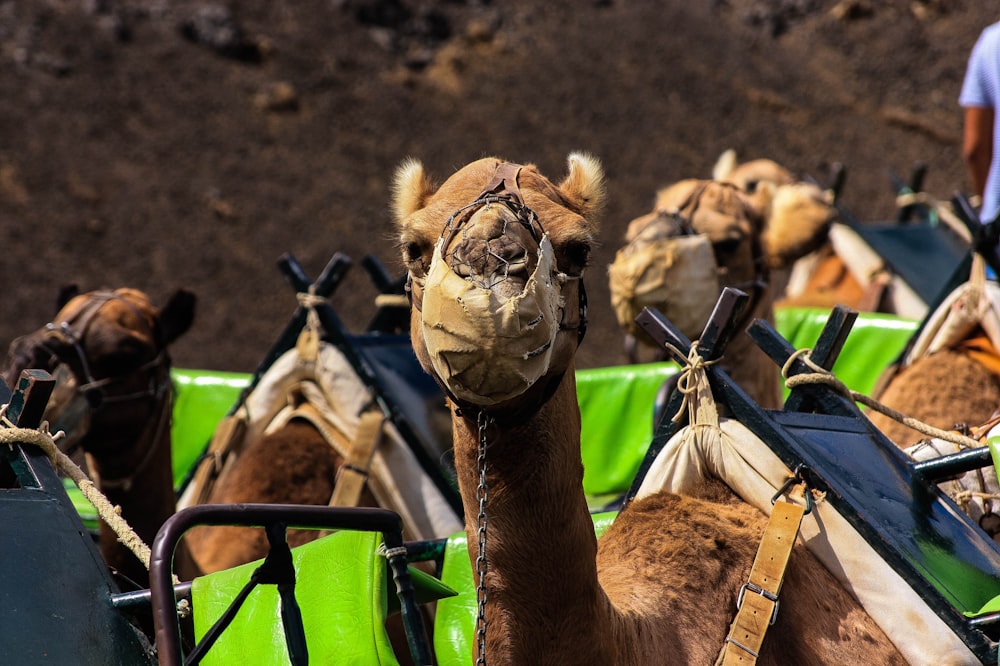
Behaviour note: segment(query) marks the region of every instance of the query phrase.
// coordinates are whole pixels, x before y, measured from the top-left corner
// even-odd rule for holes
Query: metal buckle
[[[810,484],[803,474],[808,468],[803,464],[799,464],[795,469],[792,477],[788,478],[785,482],[771,498],[771,505],[775,504],[779,498],[791,489],[795,485],[799,483],[805,484],[804,498],[806,507],[803,515],[809,515],[813,508],[814,503]]]
[[[741,608],[745,594],[748,589],[752,592],[756,593],[775,603],[769,623],[769,626],[775,623],[780,603],[776,594],[770,592],[749,581],[742,585],[738,593],[736,605],[737,611]]]

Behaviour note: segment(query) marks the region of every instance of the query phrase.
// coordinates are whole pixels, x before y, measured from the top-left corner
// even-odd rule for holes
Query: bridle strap
[[[153,440],[142,460],[132,470],[129,474],[123,477],[108,477],[99,473],[99,480],[102,491],[115,489],[127,492],[132,489],[134,480],[147,468],[164,441],[168,439],[166,435],[172,417],[172,401],[165,399],[160,403],[160,413],[153,431]]]
[[[110,376],[97,380],[93,376],[89,361],[82,345],[83,340],[94,318],[103,306],[112,300],[117,300],[133,311],[140,320],[146,323],[159,350],[155,357],[135,370],[135,373],[156,370],[166,362],[166,351],[161,332],[155,320],[150,324],[145,314],[125,298],[117,291],[100,291],[91,293],[91,298],[81,305],[79,309],[57,322],[51,322],[45,325],[45,338],[52,338],[72,347],[80,364],[83,375],[82,382],[78,382],[77,392],[86,397],[98,394],[98,390],[124,379],[127,375]],[[106,404],[145,398],[161,399],[169,384],[169,375],[165,375],[159,382],[154,371],[147,389],[136,393],[112,396],[100,391],[100,400],[94,410]]]

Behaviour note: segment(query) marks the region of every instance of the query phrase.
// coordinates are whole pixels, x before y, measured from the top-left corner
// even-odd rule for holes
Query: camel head
[[[765,222],[762,241],[771,269],[788,269],[796,260],[817,249],[827,240],[829,229],[838,216],[833,192],[808,181],[798,179],[791,171],[771,159],[756,159],[737,164],[735,151],[728,150],[721,155],[713,170],[713,179],[734,184],[743,191],[750,205]]]
[[[609,269],[610,289],[617,318],[624,329],[634,335],[638,332],[634,320],[644,306],[656,307],[686,335],[694,339],[698,337],[714,306],[722,287],[731,286],[756,295],[767,285],[768,263],[760,241],[764,223],[742,191],[730,184],[715,181],[688,179],[658,191],[653,211],[630,222],[625,235],[626,243]]]
[[[195,298],[189,291],[178,290],[163,308],[157,309],[143,292],[133,289],[102,290],[81,294],[74,285],[61,291],[58,303],[59,310],[52,322],[33,332],[14,340],[9,349],[2,377],[12,387],[23,369],[43,369],[55,375],[57,384],[46,410],[46,417],[58,429],[66,430],[70,441],[80,441],[86,451],[97,453],[105,443],[121,441],[129,433],[138,434],[162,398],[168,397],[170,361],[166,347],[188,329],[193,321]]]
[[[576,152],[568,157],[568,174],[558,186],[544,177],[535,166],[512,164],[496,158],[481,159],[465,166],[436,188],[415,159],[404,162],[395,175],[393,207],[412,300],[411,336],[418,359],[457,404],[504,408],[536,398],[535,392],[571,368],[587,320],[582,276],[598,229],[594,219],[604,199],[603,169],[595,158]]]

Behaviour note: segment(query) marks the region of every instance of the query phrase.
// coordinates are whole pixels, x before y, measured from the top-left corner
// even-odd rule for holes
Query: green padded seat
[[[171,371],[175,392],[172,426],[172,453],[175,487],[180,488],[192,467],[209,443],[219,422],[227,415],[237,402],[242,392],[250,383],[251,375],[243,373],[181,369],[175,369]]]
[[[472,639],[475,634],[475,621],[477,614],[477,598],[468,551],[465,534],[459,533],[448,538],[442,568],[441,581],[451,589],[458,591],[456,595],[438,601],[434,629],[434,651],[439,666],[467,666],[472,663]],[[596,535],[600,537],[618,514],[612,511],[592,515]]]
[[[585,471],[583,485],[591,506],[600,506],[603,498],[612,499],[627,491],[647,450],[653,435],[654,405],[656,394],[666,379],[678,371],[678,365],[671,363],[655,363],[578,370],[576,375],[578,396],[582,419],[581,448]]]
[[[385,619],[398,605],[387,562],[377,551],[382,538],[378,532],[340,531],[292,550],[296,574],[296,598],[302,612],[310,663],[327,665],[398,664],[384,625]],[[258,585],[244,603],[236,617],[205,657],[203,664],[262,664],[277,665],[289,663],[280,614],[280,604],[276,586]],[[227,608],[259,565],[258,561],[197,578],[192,583],[195,635],[200,640]],[[411,567],[410,572],[417,591],[417,600],[424,604],[456,593],[439,581]]]
[[[833,369],[834,374],[846,385],[853,390],[866,395],[870,395],[883,371],[895,361],[919,327],[919,322],[893,315],[878,313],[859,313]],[[777,308],[775,314],[775,328],[797,349],[813,347],[830,315],[830,310],[815,308]]]

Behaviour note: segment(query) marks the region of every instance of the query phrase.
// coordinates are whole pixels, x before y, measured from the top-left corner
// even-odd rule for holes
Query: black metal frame
[[[160,666],[179,666],[186,664],[181,645],[181,630],[176,608],[177,599],[172,581],[172,568],[174,553],[180,540],[189,529],[202,525],[216,526],[233,525],[265,528],[271,534],[293,528],[374,531],[382,534],[401,606],[402,619],[412,657],[417,664],[432,664],[433,657],[409,572],[402,531],[402,521],[398,514],[388,510],[375,508],[348,508],[302,505],[233,504],[229,505],[201,505],[182,510],[167,520],[158,532],[151,549],[150,581],[156,642]],[[304,636],[296,634],[301,642],[295,650],[304,650]]]
[[[940,589],[929,581],[921,546],[927,542],[944,549],[973,575],[1000,580],[1000,548],[934,484],[950,475],[992,464],[988,451],[964,453],[916,464],[881,433],[850,398],[824,383],[794,387],[782,411],[759,408],[717,365],[709,365],[706,372],[717,403],[770,447],[789,469],[796,470],[811,487],[825,493],[827,500],[984,663],[996,663],[1000,616],[967,619]],[[698,343],[705,361],[720,357],[747,296],[740,291],[726,289]],[[809,358],[825,369],[831,369],[858,314],[847,308],[836,307]],[[653,441],[625,501],[631,502],[657,454],[687,421],[671,422],[670,417],[680,409],[682,397],[676,390],[655,431]],[[647,309],[636,320],[661,347],[669,344],[686,355],[691,344],[661,313]],[[756,319],[746,332],[782,368],[796,350],[768,323]],[[790,364],[790,375],[813,371],[800,358]]]
[[[394,399],[374,368],[363,343],[366,339],[385,344],[408,337],[395,332],[401,320],[399,313],[389,313],[387,308],[379,308],[363,335],[354,335],[347,328],[328,301],[314,306],[322,328],[323,339],[336,347],[346,358],[355,372],[374,397],[375,402],[409,447],[423,470],[439,490],[457,516],[464,515],[454,473],[432,454],[434,448],[414,426]],[[314,283],[291,253],[282,254],[277,263],[280,271],[297,294],[311,293],[328,300],[345,278],[354,262],[345,254],[337,252],[330,259]],[[264,374],[281,355],[293,347],[307,320],[310,307],[298,304],[289,322],[267,352],[238,399],[227,414],[234,415]],[[361,261],[366,272],[380,293],[400,294],[402,280],[392,281],[377,259],[367,256]],[[194,465],[181,485],[181,491],[190,482],[198,466]]]

